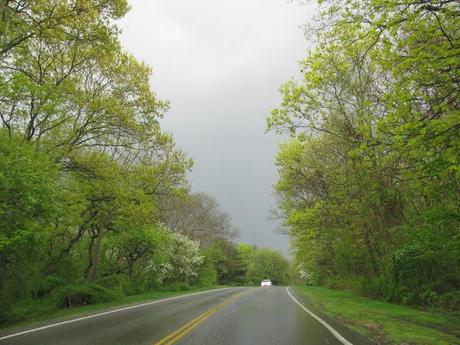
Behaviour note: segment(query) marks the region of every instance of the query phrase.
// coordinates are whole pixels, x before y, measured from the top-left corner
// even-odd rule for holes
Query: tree
[[[114,21],[126,13],[128,4],[124,1],[90,1],[76,3],[62,0],[57,2],[35,1],[26,4],[15,1],[2,1],[3,18],[7,23],[3,40],[19,42],[4,55],[0,69],[0,114],[2,125],[10,133],[21,133],[26,140],[47,143],[53,151],[59,150],[61,158],[76,147],[96,147],[106,150],[111,147],[112,153],[138,152],[140,142],[144,148],[152,149],[152,142],[157,143],[165,140],[158,123],[168,104],[159,100],[149,88],[150,68],[123,51],[118,41],[118,29]],[[27,37],[27,42],[20,38]]]
[[[48,298],[57,291],[79,294],[78,286],[94,286],[87,291],[101,291],[95,284],[109,281],[113,275],[147,289],[161,280],[161,265],[171,264],[172,235],[166,235],[161,224],[161,200],[187,194],[189,188],[186,176],[193,162],[176,148],[173,136],[162,131],[159,122],[167,109],[167,103],[158,99],[150,87],[151,68],[122,50],[116,21],[127,12],[127,2],[123,0],[57,1],[40,0],[23,2],[7,0],[0,3],[0,110],[2,159],[0,163],[3,195],[1,212],[0,256],[14,262],[16,266],[2,265],[0,295],[16,304],[23,298]],[[176,260],[177,266],[167,279],[188,279],[199,269]],[[23,287],[21,297],[10,288],[15,285]],[[7,194],[15,191],[17,200]],[[10,167],[14,163],[20,171]],[[71,295],[63,300],[74,300]],[[28,274],[16,274],[28,270]]]
[[[31,277],[35,279],[40,277],[37,267],[36,256],[42,254],[46,239],[53,226],[53,220],[58,212],[60,199],[56,179],[58,168],[47,155],[37,152],[31,144],[22,142],[17,136],[9,138],[5,130],[0,130],[0,300],[6,313],[14,300],[27,296],[27,292],[31,287],[29,283]],[[0,321],[2,318],[4,313],[0,313]]]
[[[264,279],[269,279],[276,285],[284,285],[288,284],[289,274],[289,261],[279,253],[273,250],[261,248],[262,249],[256,249],[251,257],[251,261],[248,267],[247,276],[247,281],[253,284],[259,284]]]
[[[281,147],[276,163],[280,171],[280,179],[276,187],[280,208],[294,243],[297,263],[309,273],[309,279],[321,284],[351,287],[367,294],[413,304],[445,304],[443,296],[459,289],[458,272],[445,278],[441,272],[449,271],[447,262],[433,257],[448,257],[450,262],[458,262],[460,258],[450,245],[458,242],[459,140],[459,70],[457,62],[460,38],[456,29],[460,25],[459,4],[454,1],[389,1],[383,2],[338,1],[324,1],[320,16],[322,27],[309,27],[317,44],[301,64],[303,78],[302,82],[290,81],[281,88],[282,103],[267,119],[269,129],[289,132],[294,139]]]
[[[215,242],[204,250],[205,256],[212,262],[217,274],[217,283],[224,285],[239,285],[243,284],[247,268],[240,255],[236,247],[232,242],[223,239]]]
[[[11,0],[1,1],[0,8],[0,57],[4,58],[13,51],[27,45],[30,41],[42,39],[50,41],[63,38],[70,43],[76,43],[84,38],[93,41],[102,39],[109,34],[113,34],[116,28],[108,25],[109,21],[122,17],[128,11],[127,1],[95,1],[79,2],[35,0],[26,2]]]
[[[163,211],[163,221],[172,230],[185,234],[198,241],[203,245],[208,245],[219,240],[232,240],[236,238],[238,231],[231,223],[230,215],[221,210],[216,199],[204,193],[192,193],[183,197],[177,197],[166,199],[162,207]]]
[[[140,291],[158,286],[160,279],[158,272],[161,270],[162,266],[170,262],[171,258],[169,251],[169,247],[172,240],[168,231],[164,229],[147,227],[141,228],[135,227],[131,227],[119,233],[113,233],[109,234],[107,240],[104,244],[104,264],[102,276],[117,276],[124,275],[131,283],[137,287],[135,290]]]
[[[200,255],[198,242],[190,239],[186,236],[179,233],[171,233],[171,240],[169,250],[171,259],[170,263],[163,266],[163,274],[167,276],[170,281],[172,280],[186,283],[187,284],[191,282],[191,280],[197,277],[200,267],[203,262],[203,257]]]

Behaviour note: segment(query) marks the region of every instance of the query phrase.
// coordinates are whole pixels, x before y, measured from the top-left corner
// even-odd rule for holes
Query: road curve
[[[0,344],[19,345],[82,345],[86,344],[109,345],[132,345],[136,344],[149,345],[192,344],[217,344],[221,345],[238,344],[248,345],[267,344],[280,345],[284,344],[295,345],[344,345],[332,333],[295,303],[284,287],[272,287],[268,288],[234,288],[208,292],[119,311],[52,327],[4,339],[0,338]]]

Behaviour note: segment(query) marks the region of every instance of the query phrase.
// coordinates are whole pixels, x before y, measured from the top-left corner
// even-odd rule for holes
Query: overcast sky
[[[216,197],[225,211],[231,215],[234,225],[241,229],[239,241],[277,249],[288,254],[288,237],[276,233],[277,223],[269,219],[270,209],[274,207],[273,186],[278,176],[274,160],[280,138],[272,134],[265,134],[265,117],[280,101],[278,90],[281,84],[299,72],[298,61],[306,55],[307,42],[300,26],[306,22],[311,14],[311,7],[300,6],[287,0],[237,0],[227,1],[205,0],[130,0],[131,10],[122,23],[122,42],[126,49],[139,59],[153,67],[152,89],[162,98],[170,101],[171,108],[163,122],[163,128],[173,133],[179,147],[190,155],[195,163],[190,179],[193,190],[205,192]]]

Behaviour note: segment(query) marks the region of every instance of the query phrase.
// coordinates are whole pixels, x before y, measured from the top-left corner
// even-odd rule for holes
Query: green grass
[[[329,315],[347,324],[353,329],[369,337],[377,344],[390,344],[407,345],[411,344],[424,345],[443,345],[460,344],[460,313],[448,314],[436,311],[423,311],[404,306],[356,296],[350,292],[340,291],[317,287],[296,287],[295,290],[301,295],[307,296],[312,303]]]
[[[2,334],[12,332],[17,329],[21,329],[27,327],[33,327],[42,325],[50,321],[60,321],[87,315],[100,311],[114,309],[139,303],[162,298],[170,297],[214,289],[222,288],[224,286],[216,286],[212,287],[193,288],[183,291],[153,291],[141,294],[128,296],[124,296],[115,301],[104,303],[89,305],[68,309],[51,308],[48,306],[40,305],[40,301],[36,301],[37,305],[34,312],[33,312],[30,304],[24,307],[30,310],[30,315],[28,318],[14,324],[10,323],[0,325],[0,330]]]

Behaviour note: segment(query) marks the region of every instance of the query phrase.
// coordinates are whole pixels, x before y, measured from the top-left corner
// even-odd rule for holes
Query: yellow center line
[[[154,345],[170,345],[179,340],[211,316],[224,307],[234,301],[241,296],[245,292],[249,290],[244,291],[239,293],[227,299],[218,305],[208,310],[186,324],[174,332],[155,343]]]
[[[155,345],[165,344],[165,343],[184,331],[190,330],[192,326],[204,319],[208,316],[212,314],[218,308],[216,307],[215,307],[200,315],[177,330],[166,337],[155,343]]]

